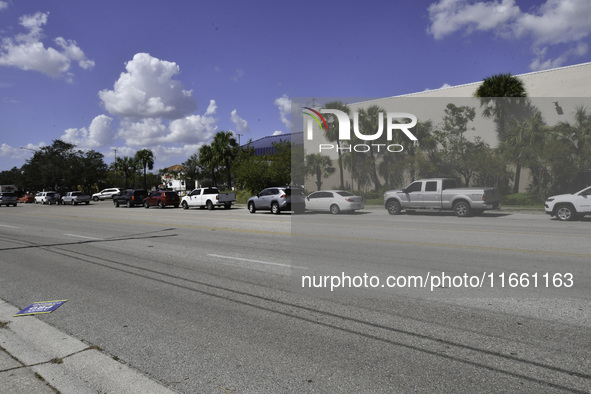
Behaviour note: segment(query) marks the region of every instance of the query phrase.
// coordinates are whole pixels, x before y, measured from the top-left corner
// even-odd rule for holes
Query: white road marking
[[[1,225],[0,223],[0,227],[12,228],[17,229],[21,227],[19,227],[8,225]]]
[[[284,264],[271,262],[267,262],[258,260],[247,259],[243,258],[239,258],[230,256],[226,256],[213,254],[207,254],[207,256],[214,257],[222,258],[241,261],[257,263],[260,264],[277,266],[296,269],[302,269],[307,270],[308,268],[307,267],[295,266]]]
[[[98,238],[85,236],[73,234],[65,234],[63,235],[69,236],[81,238],[93,240],[102,240],[102,238]]]

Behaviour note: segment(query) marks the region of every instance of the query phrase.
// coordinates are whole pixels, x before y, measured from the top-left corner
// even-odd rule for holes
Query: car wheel
[[[149,203],[146,201],[144,201],[143,205],[147,210],[149,207]]]
[[[85,204],[88,205],[89,205],[89,201],[86,201]]]
[[[395,200],[394,200],[387,202],[387,209],[388,213],[392,215],[396,215],[400,214],[401,210],[401,206],[399,202]]]
[[[564,221],[571,221],[575,219],[577,214],[573,207],[570,205],[562,204],[564,205],[559,205],[556,210],[556,216],[559,220]]]
[[[185,201],[183,201],[181,205],[182,205],[182,208],[186,210],[189,209],[188,203]]]
[[[230,209],[231,208],[231,204],[225,204],[224,207],[226,209]]]
[[[206,203],[206,208],[209,210],[213,210],[214,207],[212,202],[210,201],[212,200],[208,200]]]
[[[330,206],[330,213],[335,215],[340,213],[340,208],[335,204],[334,204]]]
[[[247,207],[248,207],[249,212],[254,214],[256,211],[256,210],[255,206],[253,202],[249,202]]]
[[[174,208],[178,208],[179,206],[179,204],[174,204]]]
[[[96,202],[100,201],[99,200],[99,198],[97,197],[93,197],[93,201]]]
[[[114,201],[115,208],[116,206],[118,209],[119,205],[119,202],[118,201]]]
[[[161,210],[162,209],[164,208],[164,203],[163,205],[162,201],[159,201],[158,206]]]
[[[457,217],[467,217],[471,215],[471,208],[469,204],[467,202],[463,201],[459,201],[454,204],[453,209]]]
[[[127,200],[126,205],[128,208],[131,208],[133,205],[130,200]]]
[[[271,212],[276,215],[280,214],[281,211],[280,210],[278,203],[275,202],[271,204]]]

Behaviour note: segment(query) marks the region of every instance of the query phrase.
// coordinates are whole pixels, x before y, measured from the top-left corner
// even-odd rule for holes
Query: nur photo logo
[[[348,141],[349,145],[337,145],[329,143],[321,143],[317,146],[319,152],[330,150],[337,150],[349,152],[367,152],[373,149],[379,152],[385,151],[393,153],[403,152],[404,147],[397,143],[389,143],[393,141],[394,131],[399,130],[403,132],[409,140],[416,144],[418,140],[414,134],[409,130],[417,124],[417,119],[415,115],[409,113],[395,112],[386,112],[386,123],[384,128],[384,113],[380,112],[378,115],[377,131],[372,134],[364,134],[360,132],[359,123],[359,113],[354,111],[352,123],[348,114],[340,110],[332,109],[322,109],[316,110],[308,107],[304,107],[303,114],[307,115],[304,119],[305,138],[309,141],[314,141],[314,121],[319,126],[320,130],[329,131],[329,125],[323,114],[331,114],[335,116],[338,123],[338,141]],[[366,141],[368,143],[352,144],[351,127],[351,123],[355,139],[362,141]],[[387,143],[377,143],[382,139],[385,129]],[[411,121],[403,124],[402,120],[409,120]]]

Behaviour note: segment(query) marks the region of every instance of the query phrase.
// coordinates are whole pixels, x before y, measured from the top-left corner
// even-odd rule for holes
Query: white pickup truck
[[[481,213],[487,209],[500,209],[499,193],[497,189],[484,187],[457,188],[455,180],[447,178],[434,178],[415,181],[402,190],[387,191],[384,195],[384,206],[389,213],[393,215],[399,214],[401,210],[412,211],[420,209],[453,210],[458,217],[465,217]]]
[[[65,194],[62,198],[62,204],[66,204],[75,205],[84,203],[88,205],[90,201],[91,197],[90,195],[87,195],[80,191],[73,191]]]
[[[591,187],[588,187],[573,194],[563,194],[549,197],[545,203],[545,213],[551,216],[555,216],[562,221],[570,221],[585,215],[591,215]]]
[[[227,209],[231,208],[232,205],[236,203],[236,197],[235,193],[220,193],[217,188],[210,187],[208,188],[199,188],[195,189],[181,199],[181,203],[182,209],[188,209],[192,207],[206,208],[210,210],[217,206],[222,206]]]

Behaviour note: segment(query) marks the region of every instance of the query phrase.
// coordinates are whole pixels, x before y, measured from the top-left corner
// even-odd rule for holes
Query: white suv
[[[585,215],[591,215],[591,187],[588,187],[574,194],[563,194],[549,197],[545,203],[545,213],[555,217],[562,221],[570,221]]]
[[[109,188],[101,191],[92,195],[92,200],[96,202],[100,200],[101,201],[105,200],[106,199],[112,199],[113,195],[119,194],[122,190],[123,189],[115,188]]]
[[[48,191],[50,192],[40,192],[36,194],[35,199],[35,203],[37,204],[41,203],[42,204],[57,204],[57,201],[55,197],[56,192],[52,191]]]

